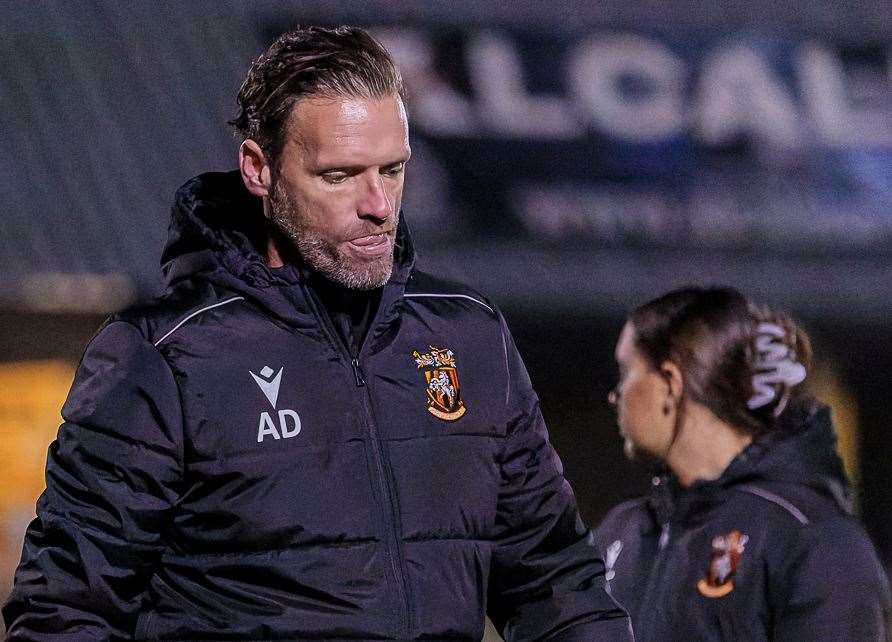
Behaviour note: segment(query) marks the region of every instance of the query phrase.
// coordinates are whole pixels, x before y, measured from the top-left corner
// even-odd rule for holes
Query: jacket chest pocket
[[[259,444],[249,452],[189,464],[187,476],[190,487],[180,504],[177,519],[178,531],[195,544],[195,550],[211,549],[225,552],[238,549],[257,550],[296,546],[305,544],[359,540],[376,537],[374,504],[367,464],[367,443],[359,440],[319,445],[300,446],[280,440]]]
[[[482,435],[472,436],[443,435],[437,438],[392,441],[387,446],[388,457],[391,464],[404,535],[412,538],[446,537],[486,539],[494,530],[500,480],[500,471],[495,455],[505,438]]]

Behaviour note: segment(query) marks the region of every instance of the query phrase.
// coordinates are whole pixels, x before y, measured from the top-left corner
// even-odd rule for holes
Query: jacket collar
[[[806,486],[832,499],[845,511],[850,511],[849,486],[841,460],[836,450],[836,437],[828,407],[813,400],[805,399],[790,406],[779,419],[775,429],[756,438],[751,444],[735,457],[718,479],[696,482],[687,488],[682,488],[672,474],[665,471],[655,477],[648,503],[653,517],[659,525],[671,520],[691,519],[727,499],[730,493],[742,484],[779,483]]]
[[[305,287],[309,268],[303,265],[295,265],[296,280],[275,274],[268,267],[264,258],[265,247],[271,231],[270,223],[263,214],[261,200],[253,196],[245,189],[238,171],[204,173],[185,183],[177,192],[172,210],[167,244],[162,254],[162,269],[169,287],[184,279],[204,280],[242,295],[290,325],[301,327],[316,326],[316,321]],[[383,291],[378,321],[391,321],[396,317],[398,305],[414,265],[415,250],[405,218],[401,216],[397,231],[393,273]],[[370,339],[382,333],[374,327],[369,332]]]

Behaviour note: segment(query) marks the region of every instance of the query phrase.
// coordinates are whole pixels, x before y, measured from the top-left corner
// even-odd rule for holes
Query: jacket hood
[[[269,269],[264,258],[267,241],[273,230],[272,225],[264,215],[261,200],[247,192],[238,171],[204,173],[188,181],[177,191],[172,209],[167,242],[161,257],[162,269],[168,286],[186,278],[203,279],[243,295],[259,303],[276,315],[287,320],[303,307],[291,292],[285,301],[281,295],[294,285]],[[413,266],[415,257],[414,248],[405,218],[401,215],[397,231],[393,270],[387,289],[403,288]],[[310,271],[306,266],[297,265],[297,274],[305,275]]]
[[[269,224],[263,214],[261,200],[251,195],[245,188],[237,171],[225,173],[206,173],[191,179],[177,190],[172,208],[167,241],[161,258],[162,268],[169,284],[182,278],[222,267],[236,276],[243,277],[258,271],[257,266],[265,266],[261,253],[269,233]]]
[[[275,282],[263,258],[267,240],[272,230],[271,224],[263,214],[261,199],[250,194],[244,186],[239,171],[211,172],[194,177],[177,190],[172,210],[167,239],[161,260],[165,277],[169,284],[181,278],[222,267],[235,276],[262,287]],[[391,279],[403,281],[414,262],[415,252],[405,217],[401,215],[397,231],[394,272]]]
[[[837,441],[829,407],[810,399],[803,399],[789,407],[779,419],[776,429],[759,437],[736,457],[717,480],[695,482],[687,489],[681,489],[674,477],[668,474],[656,479],[650,504],[661,523],[678,507],[692,511],[698,506],[723,501],[729,491],[736,486],[751,484],[771,487],[796,486],[810,489],[836,503],[844,512],[852,512],[849,485],[842,462],[836,448]]]
[[[758,439],[734,460],[720,480],[724,485],[736,483],[740,480],[760,479],[768,481],[803,484],[836,494],[840,488],[848,489],[848,483],[841,459],[838,454],[836,433],[832,423],[830,407],[814,401],[806,400],[792,406],[781,416],[777,429]]]

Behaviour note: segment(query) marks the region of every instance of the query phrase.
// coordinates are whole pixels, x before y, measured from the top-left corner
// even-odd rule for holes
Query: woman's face
[[[632,458],[639,452],[653,457],[664,458],[672,441],[674,413],[663,412],[669,397],[669,385],[665,377],[651,365],[635,344],[635,330],[628,321],[622,331],[614,354],[620,370],[620,380],[610,397],[610,402],[616,406],[620,433],[624,440],[624,449],[627,456]]]

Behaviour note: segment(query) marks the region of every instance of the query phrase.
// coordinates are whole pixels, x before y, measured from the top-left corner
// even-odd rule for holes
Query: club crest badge
[[[419,369],[425,368],[424,375],[427,386],[426,391],[427,410],[434,416],[447,421],[455,421],[465,414],[466,408],[461,398],[461,392],[454,352],[446,348],[437,348],[429,345],[430,352],[423,354],[417,351],[413,351],[412,355]]]
[[[730,593],[734,589],[733,579],[749,537],[734,530],[727,534],[715,537],[712,542],[712,549],[709,568],[707,577],[699,580],[697,587],[702,595],[712,598],[720,598]]]

